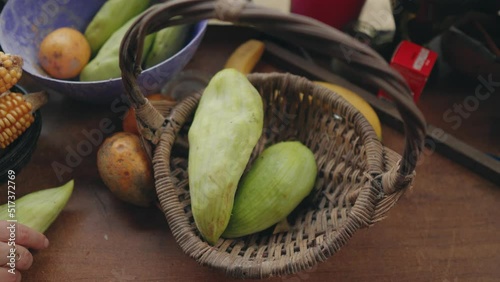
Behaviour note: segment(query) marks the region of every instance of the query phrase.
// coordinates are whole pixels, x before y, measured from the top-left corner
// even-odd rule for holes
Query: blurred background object
[[[366,0],[358,18],[352,25],[352,30],[361,33],[370,34],[370,29],[372,33],[372,45],[379,46],[393,41],[396,28],[391,3],[389,0]]]
[[[273,1],[265,0],[251,0],[251,2],[255,3],[255,4],[268,7],[274,9],[280,10],[284,12],[290,12],[291,0],[271,0]]]
[[[441,41],[441,47],[444,61],[455,70],[471,78],[475,78],[479,75],[486,76],[492,75],[494,81],[500,80],[500,30],[497,28],[500,27],[500,17],[489,16],[485,14],[477,12],[471,12],[444,32]]]
[[[430,84],[441,74],[449,70],[474,78],[480,75],[487,75],[492,74],[497,80],[500,75],[500,7],[500,1],[496,0],[379,0],[354,1],[291,0],[291,12],[310,16],[335,27],[347,33],[376,50],[389,62],[392,58],[397,47],[403,41],[408,41],[424,47],[439,54],[439,59],[429,79]]]
[[[294,13],[311,17],[325,23],[338,29],[343,29],[348,24],[356,20],[358,17],[362,8],[365,3],[365,0],[352,0],[348,1],[342,0],[291,0],[291,12]]]
[[[418,44],[426,44],[434,38],[447,30],[458,21],[459,21],[470,12],[476,12],[481,13],[488,17],[499,18],[500,1],[496,0],[415,0],[392,0],[393,4],[394,13],[402,39],[410,40]]]

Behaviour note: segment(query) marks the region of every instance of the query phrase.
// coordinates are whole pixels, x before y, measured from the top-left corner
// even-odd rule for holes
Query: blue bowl
[[[5,53],[20,55],[24,60],[23,70],[33,77],[35,81],[48,88],[77,100],[100,104],[108,104],[119,98],[124,92],[124,88],[120,78],[99,81],[83,82],[76,80],[63,80],[50,77],[39,65],[37,56],[40,43],[47,34],[60,27],[73,27],[83,32],[101,6],[107,1],[103,0],[67,0],[63,1],[55,0],[8,0],[0,15],[0,44]],[[142,92],[146,95],[160,92],[161,88],[187,64],[196,51],[202,39],[206,29],[207,21],[203,21],[194,25],[184,47],[176,54],[159,64],[143,71],[137,80]]]

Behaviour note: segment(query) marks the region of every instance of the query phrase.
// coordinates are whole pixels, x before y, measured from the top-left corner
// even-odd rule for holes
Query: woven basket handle
[[[214,19],[252,26],[264,32],[306,48],[338,59],[346,63],[346,67],[358,76],[350,78],[382,89],[392,97],[405,123],[406,143],[399,167],[394,169],[382,176],[381,184],[387,194],[408,187],[411,181],[417,161],[423,146],[426,124],[423,116],[414,103],[412,99],[411,91],[401,75],[388,66],[387,62],[375,51],[351,37],[333,28],[308,17],[287,14],[255,5],[244,0],[177,0],[155,5],[142,13],[126,34],[121,46],[120,65],[124,86],[132,104],[138,109],[137,115],[144,124],[154,130],[158,129],[165,123],[165,119],[152,107],[142,94],[137,84],[137,78],[141,71],[144,37],[149,34],[172,25],[195,23],[207,19]]]

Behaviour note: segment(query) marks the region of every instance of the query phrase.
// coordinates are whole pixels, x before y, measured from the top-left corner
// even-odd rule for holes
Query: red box
[[[421,46],[408,41],[402,41],[398,46],[390,62],[390,66],[401,74],[410,86],[415,103],[417,103],[422,91],[424,88],[428,78],[437,59],[437,53]],[[379,97],[389,98],[381,89],[378,94]]]

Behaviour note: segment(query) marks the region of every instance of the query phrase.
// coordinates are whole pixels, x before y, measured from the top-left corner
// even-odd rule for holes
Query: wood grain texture
[[[368,229],[359,231],[340,252],[312,269],[292,276],[273,278],[265,281],[496,281],[500,278],[500,187],[442,156],[427,150],[417,169],[417,176],[414,188],[406,194],[390,212],[387,218]],[[118,201],[105,187],[98,174],[96,166],[97,146],[92,146],[91,151],[71,172],[63,174],[63,181],[75,178],[75,191],[66,208],[46,233],[51,242],[49,249],[34,253],[34,266],[23,274],[25,281],[240,281],[227,279],[223,274],[199,265],[183,253],[174,240],[162,212],[155,207],[137,208]],[[68,151],[75,150],[85,139],[85,133],[99,128],[99,123],[108,117],[118,131],[121,127],[120,117],[124,112],[123,103],[113,111],[109,106],[88,105],[69,100],[59,94],[51,93],[50,103],[42,109],[43,129],[31,162],[17,175],[18,197],[29,192],[62,184],[51,166],[53,162],[65,164]],[[250,37],[259,35],[231,27],[210,27],[200,48],[187,68],[213,74],[223,66],[231,51]],[[455,133],[462,139],[485,151],[499,154],[500,133],[494,119],[498,120],[498,96],[499,89],[491,100],[470,116]],[[450,78],[428,86],[423,95],[420,106],[429,121],[443,127],[449,126],[442,118],[443,112],[455,103],[459,103],[474,90],[474,82],[457,82]],[[384,144],[400,153],[403,147],[403,135],[383,125]],[[256,71],[265,72],[278,70],[275,66],[263,61],[257,65]],[[41,89],[26,77],[23,81],[31,91]],[[5,196],[6,186],[1,185],[0,192]],[[0,196],[1,203],[6,197]]]

